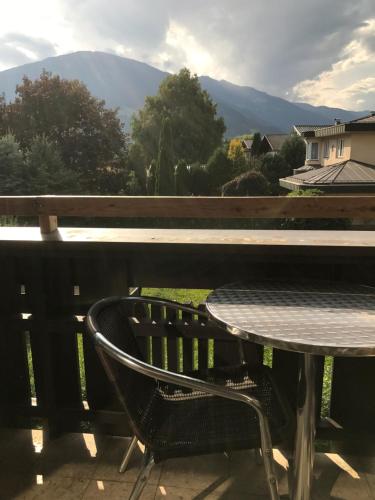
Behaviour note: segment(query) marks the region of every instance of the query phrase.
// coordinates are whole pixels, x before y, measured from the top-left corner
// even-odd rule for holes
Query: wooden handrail
[[[375,219],[375,196],[334,196],[312,197],[182,197],[110,196],[0,196],[0,215],[6,215],[39,216],[46,215],[82,217],[141,217],[154,218],[247,218],[350,218]]]
[[[334,196],[312,197],[189,197],[103,196],[1,196],[0,200],[0,215],[29,216],[39,216],[41,229],[45,234],[57,229],[57,216],[87,217],[174,218],[221,219],[232,218],[340,218],[375,219],[375,196]]]

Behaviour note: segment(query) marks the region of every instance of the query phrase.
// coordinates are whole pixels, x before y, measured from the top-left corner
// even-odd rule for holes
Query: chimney
[[[341,119],[335,118],[334,120],[334,124],[337,125],[341,124]]]

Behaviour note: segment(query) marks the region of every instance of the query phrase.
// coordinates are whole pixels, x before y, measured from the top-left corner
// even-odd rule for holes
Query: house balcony
[[[275,220],[290,218],[341,218],[374,220],[375,197],[328,197],[261,198],[56,197],[0,197],[0,215],[33,218],[39,225],[0,227],[0,309],[0,428],[0,498],[115,498],[126,497],[135,478],[135,468],[140,452],[127,472],[119,476],[117,469],[130,429],[125,415],[116,401],[85,330],[83,320],[89,306],[102,297],[113,295],[127,295],[133,288],[213,289],[225,283],[245,279],[318,279],[351,281],[375,285],[375,232],[368,230],[348,230],[344,231],[259,229],[196,229],[210,219],[220,220],[220,227],[236,218],[247,224],[250,219]],[[318,456],[316,470],[319,498],[374,498],[375,408],[373,393],[375,358],[321,358],[317,378]],[[228,456],[213,456],[168,461],[154,472],[143,498],[267,498],[262,468],[253,461],[250,452]],[[290,404],[295,407],[299,354],[257,346],[256,351],[273,369],[278,380],[284,384]],[[167,219],[173,213],[173,226],[182,226],[176,220],[183,220],[193,228],[152,228],[107,227],[106,218],[137,219],[139,226],[153,219]],[[282,490],[286,491],[286,459],[282,450],[275,450]],[[201,339],[194,343],[198,368],[200,355],[207,355],[207,341]],[[153,359],[163,359],[161,345],[152,343]],[[75,227],[77,217],[82,225],[92,218],[97,227]],[[256,469],[254,482],[250,480],[251,467]]]

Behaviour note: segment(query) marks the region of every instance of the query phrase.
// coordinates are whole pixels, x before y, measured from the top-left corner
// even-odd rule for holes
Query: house
[[[246,139],[241,142],[241,146],[246,159],[249,160],[251,159],[252,155],[252,148],[253,140],[251,139]]]
[[[284,142],[291,135],[287,134],[269,134],[263,136],[260,146],[259,150],[259,154],[273,153],[274,154],[279,153]]]
[[[305,164],[294,171],[294,175],[280,179],[280,185],[291,190],[316,188],[326,193],[375,193],[375,112],[364,117],[343,123],[336,119],[334,125],[304,126],[295,126],[294,130],[306,140],[306,157]]]

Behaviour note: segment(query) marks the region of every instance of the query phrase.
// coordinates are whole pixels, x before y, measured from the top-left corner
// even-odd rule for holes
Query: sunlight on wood
[[[159,488],[160,492],[162,496],[166,496],[167,494],[165,487],[160,485]]]
[[[87,433],[83,433],[82,436],[84,440],[87,450],[89,451],[90,457],[94,457],[93,458],[97,456],[97,449],[95,440],[95,436],[92,434]]]
[[[43,475],[36,475],[36,484],[39,485],[43,485]]]
[[[145,446],[139,441],[138,440],[137,444],[142,453],[144,453],[145,449]]]
[[[99,480],[97,480],[97,486],[98,490],[102,490],[102,492],[105,488],[104,489],[104,485],[103,481]]]
[[[273,449],[273,456],[275,461],[282,467],[286,470],[287,470],[289,466],[287,458],[283,455],[279,449]]]
[[[43,449],[43,443],[44,445],[43,436],[43,430],[32,429],[31,432],[32,440],[35,452],[36,453],[40,453]]]
[[[325,453],[326,456],[334,463],[353,478],[356,479],[360,479],[360,477],[358,473],[339,455],[334,453]]]

